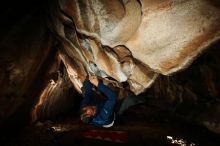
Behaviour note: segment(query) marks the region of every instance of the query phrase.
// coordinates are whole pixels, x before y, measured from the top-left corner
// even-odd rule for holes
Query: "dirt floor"
[[[26,126],[18,131],[12,129],[7,133],[2,133],[0,139],[0,146],[87,146],[98,145],[107,146],[111,145],[118,146],[116,145],[147,146],[171,146],[175,145],[186,146],[220,146],[220,137],[210,132],[203,127],[185,122],[174,116],[169,114],[167,111],[161,109],[155,110],[155,107],[152,107],[144,105],[139,105],[131,108],[121,116],[117,118],[113,127],[109,128],[105,128],[95,127],[91,125],[85,125],[80,122],[78,117],[73,116],[69,113],[50,120],[40,121],[36,122],[35,124]]]

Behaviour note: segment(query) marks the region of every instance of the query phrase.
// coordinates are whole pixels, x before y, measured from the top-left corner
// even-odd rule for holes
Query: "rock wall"
[[[65,65],[69,68],[69,74],[72,74],[71,79],[78,91],[86,75],[92,72],[103,78],[110,77],[118,82],[128,82],[131,91],[137,95],[143,92],[152,85],[159,74],[170,75],[187,67],[209,46],[220,38],[220,32],[219,28],[220,18],[220,8],[213,4],[213,1],[202,0],[159,0],[155,1],[151,0],[143,0],[137,1],[133,0],[117,1],[93,1],[89,0],[81,1],[65,0],[67,1],[56,1],[49,11],[51,19],[48,23],[52,31],[56,34],[62,45],[61,49],[76,63],[74,66]],[[62,61],[66,62],[63,56]],[[81,69],[76,69],[76,65]],[[94,64],[96,68],[93,68]]]
[[[189,122],[193,123],[197,123],[206,127],[213,132],[220,133],[219,127],[220,120],[218,116],[220,112],[219,108],[220,104],[220,97],[219,93],[220,89],[219,86],[220,80],[219,76],[220,68],[220,62],[219,58],[220,54],[218,50],[219,50],[220,46],[220,41],[211,47],[185,70],[174,74],[173,76],[159,76],[155,82],[152,86],[147,92],[147,96],[151,96],[158,99],[158,101],[162,100],[167,102],[166,108],[175,115],[176,115]]]
[[[24,8],[24,10],[18,11],[12,9],[1,14],[4,21],[3,21],[1,29],[0,55],[0,119],[0,123],[11,116],[15,113],[26,103],[26,107],[33,106],[34,97],[36,88],[39,82],[39,79],[41,79],[41,83],[43,78],[38,78],[46,72],[43,69],[47,68],[48,61],[51,57],[48,56],[49,53],[54,54],[52,50],[53,45],[54,41],[48,32],[44,17],[42,17],[42,13],[33,9],[28,8]]]

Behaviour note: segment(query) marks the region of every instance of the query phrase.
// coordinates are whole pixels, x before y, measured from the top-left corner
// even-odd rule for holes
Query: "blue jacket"
[[[83,99],[81,103],[81,108],[85,107],[83,106],[91,105],[96,106],[97,110],[96,109],[96,114],[92,121],[92,124],[99,126],[107,125],[111,123],[112,123],[114,115],[114,108],[116,103],[117,97],[116,93],[113,91],[107,86],[100,82],[99,83],[97,89],[100,92],[104,94],[106,98],[103,100],[97,102],[93,102],[92,100],[93,96],[93,92],[92,89],[93,85],[91,84],[89,80],[85,80],[83,84],[82,91]]]

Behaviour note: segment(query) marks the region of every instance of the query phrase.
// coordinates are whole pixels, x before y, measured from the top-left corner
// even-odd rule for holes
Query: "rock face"
[[[16,15],[15,13],[11,14],[9,10],[8,15],[12,17],[14,15],[18,16],[13,20],[16,22],[12,22],[11,19],[7,19],[3,23],[3,28],[1,28],[1,34],[0,55],[1,53],[0,62],[0,112],[1,110],[0,116],[1,122],[13,114],[22,106],[25,101],[30,100],[34,101],[34,99],[31,99],[36,89],[34,89],[32,85],[38,83],[37,77],[42,75],[45,72],[42,72],[42,68],[47,68],[46,62],[49,60],[48,55],[50,52],[52,57],[54,53],[51,50],[53,43],[52,37],[47,33],[47,29],[43,17],[39,17],[39,15],[34,11],[27,9],[25,9],[27,13],[21,11]],[[5,13],[7,18],[7,10]],[[7,24],[4,28],[4,23]]]
[[[98,75],[103,78],[110,77],[119,82],[128,82],[130,89],[137,95],[145,91],[150,87],[159,74],[170,75],[189,66],[193,60],[209,46],[220,38],[220,10],[212,1],[202,0],[188,0],[184,1],[174,0],[142,0],[138,1],[132,0],[119,1],[87,0],[83,1],[77,0],[78,1],[68,0],[64,1],[60,0],[56,4],[51,11],[51,21],[48,22],[51,29],[58,37],[62,45],[60,49],[64,51],[75,64],[74,66],[69,65],[65,59],[61,57],[68,70],[71,80],[79,92],[81,83],[89,72],[94,72]],[[95,63],[95,69],[92,67]],[[97,71],[102,73],[99,75]],[[80,69],[75,68],[80,67]]]
[[[215,0],[114,0],[47,0],[43,6],[35,10],[30,8],[18,14],[14,21],[7,22],[1,36],[0,89],[0,118],[4,120],[12,115],[24,112],[17,110],[23,108],[27,109],[27,115],[32,110],[32,120],[48,117],[50,115],[55,115],[61,111],[53,107],[61,109],[66,106],[67,100],[71,100],[71,95],[68,94],[69,90],[74,88],[74,94],[81,93],[81,89],[82,83],[88,74],[96,74],[104,83],[114,87],[123,92],[125,88],[137,95],[145,92],[149,87],[155,97],[166,96],[170,102],[186,99],[193,103],[197,103],[202,93],[199,92],[189,84],[185,85],[186,81],[179,84],[177,83],[190,76],[190,74],[184,73],[183,77],[175,74],[189,67],[194,60],[203,53],[207,51],[220,37],[220,3]],[[201,71],[201,75],[207,84],[207,97],[219,98],[219,94],[216,88],[219,84],[219,80],[214,73],[213,69],[216,65],[220,66],[218,58],[214,66],[202,65],[198,68],[209,72]],[[3,18],[13,16],[9,9],[5,14]],[[174,75],[171,83],[170,75]],[[13,12],[19,11],[19,6]],[[202,116],[197,119],[203,119],[206,116]],[[201,80],[194,82],[201,84]],[[60,103],[60,107],[55,105]],[[72,107],[69,103],[67,107]]]
[[[158,98],[160,102],[160,100],[164,100],[169,103],[166,108],[177,115],[190,122],[191,123],[195,122],[205,126],[213,132],[220,133],[219,127],[220,121],[219,115],[220,111],[219,109],[220,105],[220,96],[219,92],[220,90],[219,85],[220,81],[218,75],[220,71],[220,59],[219,61],[220,52],[219,54],[220,43],[218,42],[210,48],[206,53],[202,55],[189,66],[186,70],[179,72],[172,76],[159,76],[152,86],[147,92],[147,95]]]

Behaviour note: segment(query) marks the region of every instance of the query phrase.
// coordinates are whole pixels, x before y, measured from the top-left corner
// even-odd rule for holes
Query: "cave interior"
[[[187,146],[203,146],[220,146],[220,50],[220,2],[216,0],[207,1],[189,0],[156,0],[115,0],[111,2],[98,0],[94,1],[90,0],[81,1],[77,0],[38,0],[28,1],[23,0],[19,1],[8,1],[1,6],[0,57],[0,146],[34,146],[117,145],[166,146],[176,145]],[[123,100],[131,96],[135,98],[120,115],[116,117],[114,127],[104,128],[83,124],[79,119],[81,97],[80,85],[89,71],[93,71],[103,81],[119,93],[118,97]],[[198,14],[193,10],[197,9],[202,10],[201,16],[194,19],[185,18]],[[176,53],[183,52],[175,63],[172,59],[172,51]],[[94,71],[90,64],[91,61],[97,64],[98,71]],[[148,33],[153,37],[149,39],[147,35],[140,35],[141,31]],[[172,23],[174,31],[164,27]],[[187,30],[180,31],[177,26],[181,25]],[[100,16],[105,10],[109,12],[104,16]],[[197,27],[201,36],[197,37],[196,30]],[[102,12],[97,13],[102,3]],[[125,23],[129,18],[135,21]],[[191,27],[196,31],[187,32]],[[183,14],[188,7],[187,15]],[[182,42],[186,43],[188,47],[183,46]],[[82,47],[90,49],[82,51]],[[114,30],[117,25],[118,33]],[[154,26],[161,27],[154,30]],[[114,56],[118,56],[115,62]],[[146,37],[147,41],[141,37]],[[183,18],[174,18],[178,16]]]

